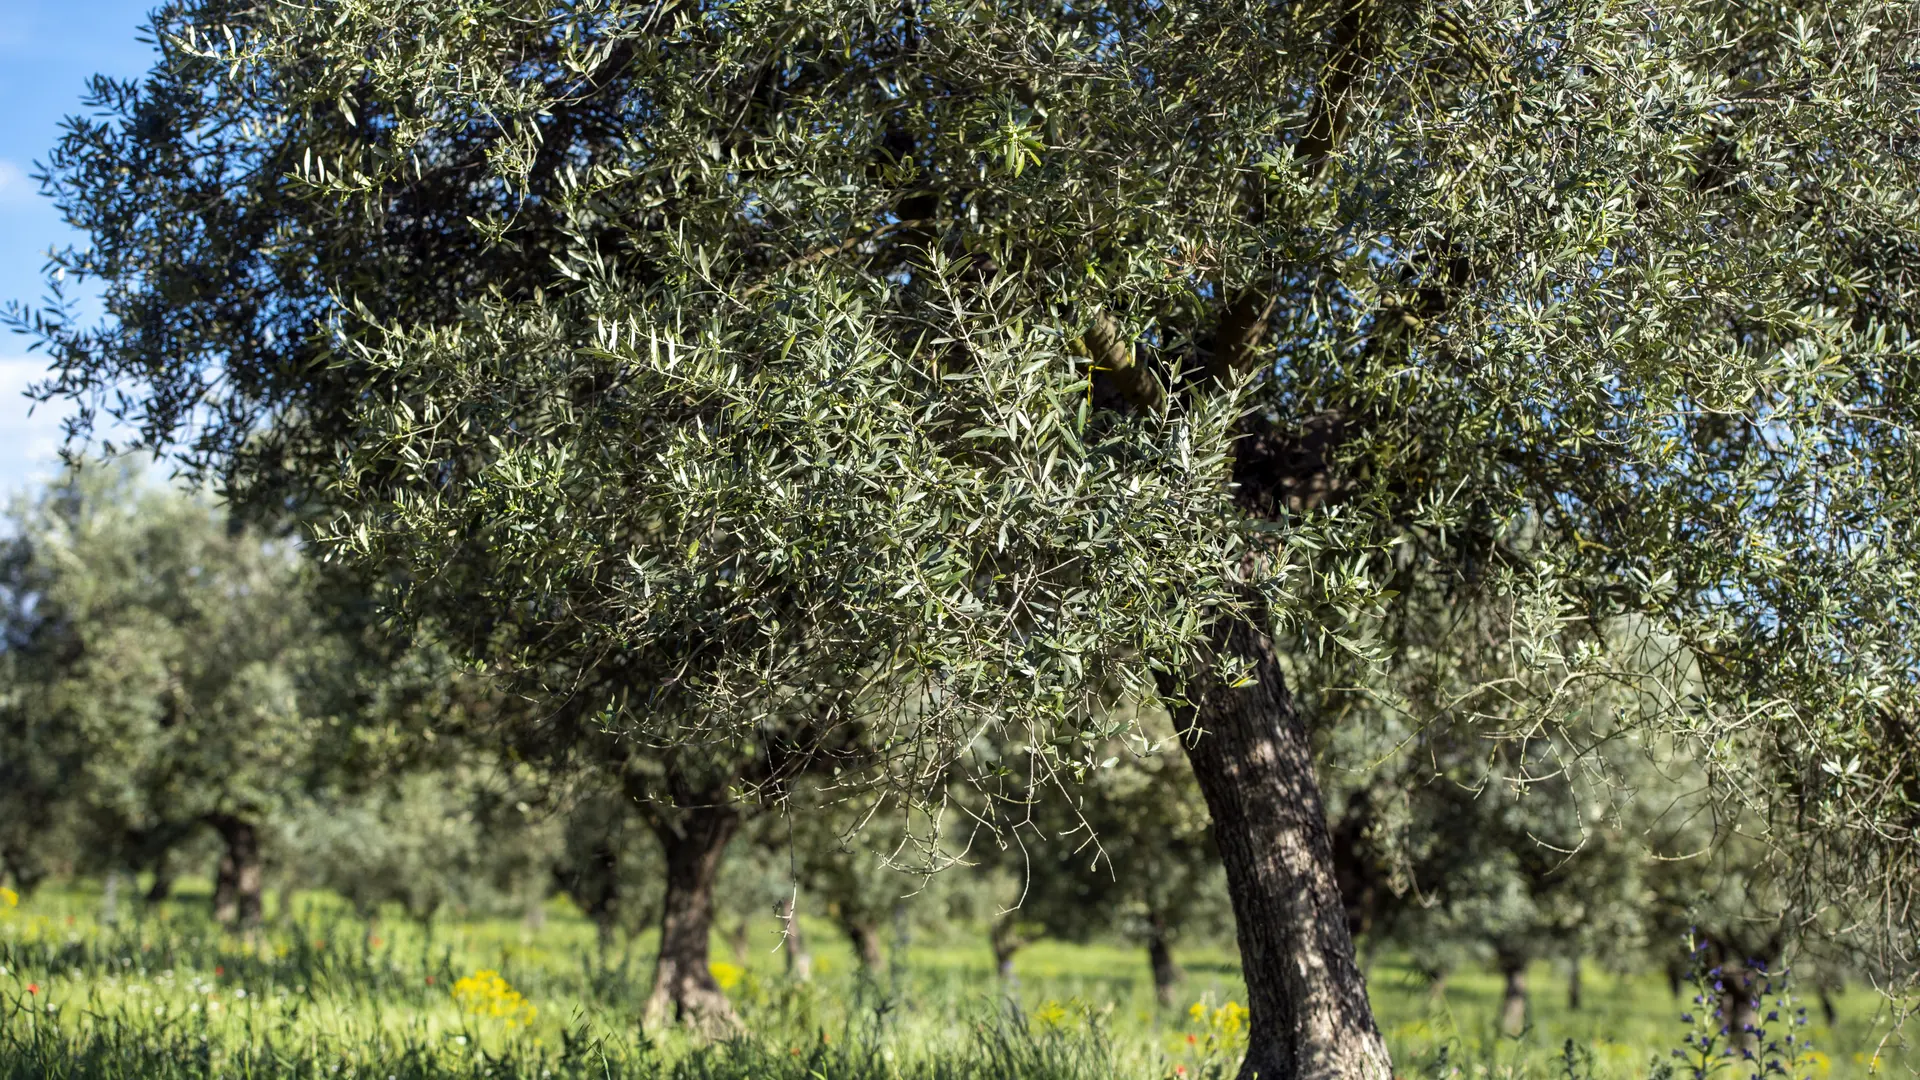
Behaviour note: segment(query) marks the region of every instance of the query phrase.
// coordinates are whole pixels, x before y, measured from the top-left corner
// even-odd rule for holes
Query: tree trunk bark
[[[1030,942],[1017,926],[1014,912],[995,918],[990,927],[990,945],[993,953],[997,975],[1006,988],[1010,989],[1018,985],[1018,979],[1014,967],[1014,958],[1018,951]]]
[[[1757,1041],[1754,1032],[1758,1020],[1757,995],[1754,973],[1742,960],[1730,959],[1722,963],[1718,980],[1722,988],[1720,1005],[1726,1030],[1733,1046],[1743,1049],[1753,1049]]]
[[[1183,973],[1176,962],[1164,931],[1156,928],[1150,936],[1147,944],[1151,971],[1158,1003],[1163,1007],[1170,1007],[1174,1004],[1177,985],[1183,978]]]
[[[886,962],[880,941],[880,933],[876,926],[855,920],[842,920],[841,926],[854,950],[862,971],[870,975],[879,976]]]
[[[589,857],[589,865],[583,871],[573,874],[570,881],[577,902],[582,900],[589,916],[595,925],[597,942],[603,959],[613,945],[618,922],[621,898],[619,850],[610,837],[603,837],[595,846]]]
[[[740,827],[740,813],[716,794],[709,805],[678,809],[664,809],[651,821],[664,850],[667,876],[661,919],[660,948],[651,992],[644,1007],[643,1023],[652,1027],[671,1021],[682,1022],[711,1033],[730,1031],[738,1024],[735,1013],[710,971],[710,939],[714,918],[714,887],[726,846]]]
[[[1388,1051],[1374,1021],[1335,876],[1327,821],[1313,768],[1308,731],[1296,711],[1267,636],[1245,622],[1223,618],[1214,633],[1217,652],[1254,660],[1254,683],[1236,688],[1203,682],[1173,717],[1211,815],[1235,916],[1250,1011],[1249,1046],[1239,1076],[1245,1080],[1383,1080],[1392,1076]]]
[[[783,947],[788,975],[798,981],[810,981],[812,973],[812,957],[806,946],[797,914],[794,897],[790,896],[781,902],[778,914],[782,927]]]
[[[215,921],[223,925],[251,930],[258,927],[262,921],[264,877],[257,830],[252,823],[234,816],[222,814],[209,819],[225,845],[217,867],[213,904]]]
[[[1014,964],[1014,958],[1017,952],[1017,946],[1006,948],[996,945],[994,949],[996,974],[1003,984],[1009,987],[1018,986],[1018,979]]]
[[[169,898],[174,882],[173,860],[170,854],[163,851],[155,860],[153,866],[153,881],[144,894],[144,901],[149,904],[155,904],[163,902]]]
[[[1708,938],[1710,952],[1717,961],[1709,977],[1713,982],[1721,1021],[1732,1046],[1749,1052],[1757,1047],[1758,1008],[1762,991],[1769,980],[1766,973],[1772,969],[1781,949],[1781,942],[1777,934],[1762,940],[1742,940],[1732,934],[1710,934]]]
[[[1580,1011],[1583,1006],[1583,970],[1582,961],[1579,956],[1573,956],[1570,961],[1570,966],[1568,986],[1568,1007],[1570,1011]]]
[[[1526,1030],[1529,1007],[1525,958],[1504,955],[1499,962],[1505,985],[1500,1021],[1500,1033],[1510,1036],[1518,1036]]]

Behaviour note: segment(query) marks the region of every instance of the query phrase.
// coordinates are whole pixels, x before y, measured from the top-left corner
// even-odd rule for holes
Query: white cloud
[[[52,474],[60,464],[58,454],[64,439],[62,420],[71,413],[72,404],[57,401],[38,403],[24,396],[24,390],[46,375],[46,358],[35,355],[0,356],[0,492],[15,492]]]
[[[0,354],[0,506],[8,497],[54,477],[61,465],[60,452],[65,443],[64,420],[77,411],[74,402],[59,399],[40,403],[24,395],[27,388],[48,377],[48,359],[38,354]],[[125,442],[133,436],[133,430],[101,416],[91,450],[98,454],[100,437]]]
[[[20,205],[34,202],[38,193],[38,186],[23,167],[9,160],[0,159],[0,205]]]

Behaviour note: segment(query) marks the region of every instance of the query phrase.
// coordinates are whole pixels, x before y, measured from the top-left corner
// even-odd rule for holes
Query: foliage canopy
[[[15,310],[59,366],[47,389],[118,412],[252,499],[326,508],[325,545],[392,573],[400,602],[483,657],[527,670],[594,668],[649,695],[619,722],[661,741],[746,739],[773,715],[851,726],[906,775],[926,778],[997,728],[1042,771],[1113,737],[1095,700],[1178,695],[1182,675],[1243,663],[1208,646],[1221,620],[1270,618],[1310,643],[1391,664],[1374,616],[1410,576],[1504,598],[1513,668],[1633,684],[1638,715],[1695,742],[1721,792],[1750,800],[1797,865],[1869,898],[1908,947],[1920,792],[1916,754],[1915,329],[1920,32],[1911,3],[1302,0],[1107,0],[713,0],[181,2],[155,16],[164,60],[143,84],[102,83],[48,165],[50,191],[94,242],[58,266],[106,285],[108,322]]]

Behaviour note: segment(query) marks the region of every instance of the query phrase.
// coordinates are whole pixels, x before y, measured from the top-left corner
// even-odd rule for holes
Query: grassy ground
[[[1237,967],[1221,950],[1191,950],[1181,957],[1189,975],[1177,1008],[1156,1008],[1142,950],[1043,943],[1020,953],[1012,994],[996,982],[987,947],[929,943],[877,981],[861,977],[846,946],[823,926],[811,929],[817,977],[804,985],[786,978],[771,930],[739,958],[715,939],[716,972],[743,1015],[748,1037],[710,1044],[675,1031],[647,1040],[634,1024],[651,966],[646,938],[601,957],[587,923],[557,903],[538,928],[516,920],[447,921],[429,930],[400,920],[360,923],[323,896],[305,895],[254,943],[219,933],[206,923],[204,900],[190,896],[149,910],[126,904],[117,926],[101,926],[98,890],[79,887],[44,891],[0,918],[0,1080],[33,1077],[583,1077],[659,1076],[682,1080],[855,1080],[926,1077],[930,1080],[1097,1080],[1117,1076],[1208,1080],[1231,1075],[1244,1036]],[[1518,1039],[1494,1034],[1499,982],[1482,972],[1458,972],[1439,995],[1405,968],[1382,961],[1371,972],[1373,997],[1402,1078],[1548,1078],[1690,1077],[1673,1053],[1690,1030],[1662,978],[1587,971],[1584,1008],[1566,1008],[1563,972],[1536,968],[1533,1026]],[[1878,997],[1856,988],[1836,999],[1840,1020],[1831,1027],[1811,1008],[1812,1051],[1793,1071],[1815,1079],[1912,1075],[1920,1059],[1906,1051]]]

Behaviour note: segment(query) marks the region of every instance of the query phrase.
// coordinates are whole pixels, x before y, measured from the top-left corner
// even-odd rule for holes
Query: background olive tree
[[[88,463],[11,511],[5,564],[7,698],[0,722],[10,852],[64,838],[103,872],[158,867],[170,851],[204,828],[218,833],[222,849],[214,893],[215,916],[224,922],[258,923],[264,884],[263,834],[289,804],[354,758],[352,734],[327,710],[326,679],[342,650],[321,619],[310,577],[288,542],[236,528],[204,500],[144,479],[137,468]],[[49,830],[50,817],[65,813],[73,831]]]

